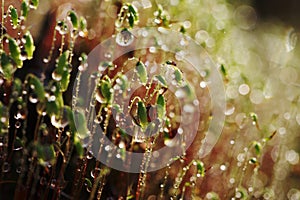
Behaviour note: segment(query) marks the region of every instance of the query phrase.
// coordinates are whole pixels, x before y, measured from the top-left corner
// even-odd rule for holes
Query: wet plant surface
[[[0,199],[203,199],[288,199],[295,200],[300,198],[299,128],[300,124],[299,91],[299,46],[297,42],[298,31],[281,22],[259,21],[255,9],[247,2],[232,2],[220,0],[184,1],[83,1],[79,2],[31,0],[13,1],[1,0],[0,86]]]

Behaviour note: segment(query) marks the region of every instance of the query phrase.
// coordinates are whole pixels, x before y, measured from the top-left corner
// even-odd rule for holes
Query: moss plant
[[[257,21],[256,11],[248,3],[240,1],[230,3],[224,0],[149,1],[81,1],[77,2],[34,0],[11,1],[1,0],[0,86],[0,199],[183,199],[300,199],[299,129],[300,123],[299,94],[299,48],[296,30],[283,23]],[[202,156],[207,147],[207,135],[214,134],[209,128],[214,116],[210,85],[215,83],[207,81],[212,73],[211,69],[205,68],[196,74],[191,63],[186,63],[182,57],[191,55],[177,47],[175,52],[168,52],[161,38],[147,35],[153,27],[162,33],[171,30],[180,36],[179,42],[170,34],[169,39],[184,49],[193,40],[206,51],[215,62],[215,66],[222,77],[226,98],[225,120],[221,135],[214,147],[206,156]],[[94,57],[93,50],[108,38],[112,38],[117,43],[109,45],[97,55],[96,72],[91,72]],[[164,159],[168,158],[168,153],[159,153],[160,148],[178,147],[179,156],[171,157],[163,167],[152,171]],[[133,33],[140,29],[144,44],[156,44],[143,49],[134,48],[138,39]],[[192,132],[196,133],[190,146],[185,142],[187,137],[192,137]],[[115,168],[115,163],[122,163],[123,171]],[[119,55],[120,48],[129,49],[125,54]],[[141,160],[135,159],[134,153],[143,155]],[[138,165],[138,171],[125,170]],[[209,61],[204,59],[203,66],[208,65]],[[82,90],[94,86],[94,90]]]

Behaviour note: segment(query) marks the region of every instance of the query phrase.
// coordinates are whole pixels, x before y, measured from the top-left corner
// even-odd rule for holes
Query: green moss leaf
[[[83,31],[87,29],[87,23],[85,18],[84,17],[80,17],[80,24],[79,22],[80,26],[80,29]]]
[[[51,143],[51,145],[47,144],[43,144],[37,143],[39,144],[36,144],[37,157],[38,157],[39,164],[44,165],[45,165],[50,162],[50,163],[54,163],[55,161],[56,155],[54,147]]]
[[[34,86],[34,91],[36,94],[40,102],[44,102],[45,100],[45,93],[43,85],[39,79],[35,76],[31,74],[29,76],[29,84]]]
[[[81,142],[78,137],[75,137],[74,140],[74,145],[77,152],[80,158],[83,158],[84,153],[84,149],[81,143]]]
[[[67,67],[68,67],[68,63],[69,51],[64,51],[66,52],[63,52],[61,56],[60,56],[56,65],[55,73],[56,72],[58,74],[62,75]]]
[[[55,95],[55,101],[47,101],[46,106],[46,110],[48,115],[50,116],[54,115],[58,117],[60,115],[60,111],[61,111],[64,105],[64,103],[63,99],[62,94],[61,92],[57,92]]]
[[[22,15],[24,19],[26,19],[28,15],[29,7],[28,3],[26,2],[28,1],[23,0],[21,6],[21,17]]]
[[[22,90],[22,81],[18,78],[14,78],[13,83],[13,90],[19,94],[21,94]]]
[[[16,41],[12,38],[8,38],[9,42],[9,47],[10,55],[15,63],[16,63],[17,67],[20,68],[22,67],[23,63],[21,59],[21,51]]]
[[[227,70],[226,70],[224,65],[222,64],[221,63],[220,69],[223,75],[226,76],[227,76]]]
[[[204,164],[202,161],[196,161],[197,165],[196,163],[197,169],[197,173],[201,175],[199,176],[202,176],[203,177],[205,173],[205,169]]]
[[[158,75],[154,77],[156,77],[156,78],[162,86],[167,87],[167,85],[166,81],[164,77],[160,75]]]
[[[260,155],[262,151],[262,146],[260,142],[255,141],[254,140],[253,145],[255,152],[256,155]]]
[[[145,106],[143,102],[141,101],[139,101],[138,104],[138,109],[137,114],[139,121],[140,124],[142,128],[143,128],[147,127],[148,123],[147,115],[147,111]]]
[[[192,89],[190,85],[188,84],[187,84],[183,87],[183,91],[184,89],[186,96],[187,94],[187,98],[192,99],[193,99],[193,94],[194,94]]]
[[[121,90],[124,91],[127,89],[128,85],[128,80],[126,76],[124,75],[120,75],[117,81],[117,82],[120,86]]]
[[[2,52],[1,55],[1,63],[0,70],[3,75],[5,79],[10,80],[12,80],[13,76],[13,74],[15,71],[14,66],[13,68],[13,64],[12,64],[10,59],[9,56],[7,56],[5,52]]]
[[[157,101],[157,111],[158,117],[159,119],[163,119],[165,117],[166,109],[165,100],[163,95],[161,93],[159,96],[158,94]]]
[[[174,71],[175,79],[179,84],[182,82],[182,76],[183,78],[182,73],[183,72],[179,71],[181,70],[176,67],[174,67]]]
[[[73,11],[69,11],[68,16],[69,17],[71,22],[73,26],[73,29],[76,30],[77,30],[79,26],[77,14]]]
[[[63,93],[64,92],[67,90],[70,80],[70,72],[67,70],[65,70],[62,75],[62,78],[60,82],[59,81],[60,85],[60,89]]]
[[[37,8],[39,4],[39,0],[30,0],[30,6],[34,9],[36,9]]]
[[[25,45],[24,43],[25,50],[27,54],[27,58],[30,60],[31,58],[32,60],[33,54],[35,50],[34,40],[33,40],[32,36],[28,30],[24,36],[25,38]]]
[[[141,82],[141,83],[146,84],[147,80],[147,73],[146,68],[143,62],[139,61],[138,61],[136,65],[136,70],[139,78]]]
[[[112,86],[110,78],[107,76],[102,80],[100,82],[100,90],[101,94],[105,100],[107,104],[112,102],[113,94]]]
[[[138,15],[137,10],[133,5],[129,4],[127,4],[129,13],[128,14],[128,19],[129,25],[132,29],[134,26],[134,25],[138,20]]]
[[[87,121],[85,117],[84,112],[77,112],[76,115],[76,122],[75,120],[77,127],[77,134],[79,138],[83,139],[87,137],[88,135],[89,129],[88,131],[87,125]]]
[[[16,8],[15,8],[11,5],[9,8],[11,19],[12,24],[15,29],[18,25],[18,14]]]

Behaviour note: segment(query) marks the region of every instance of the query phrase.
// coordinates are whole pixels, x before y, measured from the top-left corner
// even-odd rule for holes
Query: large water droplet
[[[62,78],[62,76],[56,72],[54,71],[52,74],[52,78],[56,81],[60,81]]]
[[[246,5],[242,5],[238,7],[235,12],[235,19],[236,23],[241,29],[248,30],[252,29],[255,27],[257,20],[257,16],[255,10],[250,6]]]
[[[116,43],[121,46],[128,46],[133,42],[134,38],[134,37],[131,32],[130,33],[127,29],[123,29],[122,31],[117,34],[116,39]]]

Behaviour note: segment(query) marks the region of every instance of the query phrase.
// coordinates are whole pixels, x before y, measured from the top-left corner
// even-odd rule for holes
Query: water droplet
[[[246,114],[244,113],[238,113],[235,118],[235,121],[237,125],[238,125],[240,129],[244,128],[247,123],[247,119],[248,119]]]
[[[202,81],[201,80],[200,85],[201,88],[205,88],[207,85],[208,84],[204,81]]]
[[[105,101],[105,100],[99,91],[97,93],[96,91],[95,97],[96,101],[98,101],[100,103],[104,103]]]
[[[193,105],[189,104],[187,104],[183,106],[183,111],[189,113],[193,113],[195,109]]]
[[[285,112],[287,113],[284,113],[284,117],[287,121],[288,120],[291,118],[291,114],[289,112]]]
[[[130,33],[127,29],[123,29],[122,31],[117,34],[116,39],[116,43],[121,46],[128,46],[133,42],[134,38],[134,37],[131,32]]]
[[[241,153],[239,155],[238,153],[237,159],[239,162],[243,162],[245,159],[245,154]]]
[[[22,171],[22,167],[20,166],[16,168],[16,173],[20,174]]]
[[[111,146],[107,145],[107,147],[106,145],[104,149],[106,150],[104,151],[110,151],[111,150]]]
[[[109,59],[110,58],[112,57],[112,53],[110,52],[106,52],[104,55],[104,57]]]
[[[298,77],[298,73],[296,69],[292,67],[286,67],[282,69],[281,68],[279,75],[280,80],[284,83],[287,84],[292,84],[297,82]]]
[[[1,77],[0,80],[0,87],[4,82],[4,81]]]
[[[1,120],[0,120],[3,124],[4,123],[8,120],[7,119],[6,117],[1,117]]]
[[[233,114],[235,110],[235,108],[233,104],[228,103],[226,107],[225,114],[226,115],[228,116]]]
[[[281,135],[285,135],[286,133],[286,128],[284,127],[280,127],[278,130],[279,134]]]
[[[54,71],[52,74],[52,78],[56,81],[60,81],[62,78],[62,76],[56,72]]]
[[[56,179],[52,179],[51,182],[50,186],[51,188],[55,188],[56,187],[56,183],[57,183]]]
[[[293,28],[289,30],[286,38],[286,44],[285,44],[287,52],[289,52],[293,50],[294,50],[294,49],[296,46],[298,38],[297,34],[295,30],[295,28],[294,30]]]
[[[198,31],[195,35],[196,42],[197,40],[200,44],[204,42],[209,38],[209,34],[204,30],[202,30]]]
[[[53,95],[52,95],[47,98],[48,100],[48,102],[52,102],[56,100],[56,97]]]
[[[9,172],[10,170],[10,164],[8,162],[4,162],[2,166],[2,172],[5,173]]]
[[[300,198],[300,191],[298,189],[294,188],[293,188],[289,190],[287,194],[288,199],[291,200],[299,200]]]
[[[91,171],[91,177],[93,178],[98,177],[98,176],[100,173],[100,168],[97,167]]]
[[[185,93],[184,90],[180,89],[179,89],[175,92],[175,96],[178,98],[184,98],[185,97]]]
[[[88,151],[86,157],[88,160],[92,159],[94,157],[92,152],[90,151]]]
[[[18,120],[19,119],[25,119],[26,117],[25,113],[23,113],[19,111],[20,112],[16,112],[18,113],[13,117]]]
[[[51,123],[54,127],[59,128],[63,128],[68,125],[69,121],[68,123],[68,119],[67,121],[65,114],[66,115],[64,111],[64,115],[63,118],[61,118],[57,119],[55,115],[52,115],[51,118]]]
[[[94,123],[99,124],[102,122],[103,118],[102,116],[96,116],[94,120]]]
[[[49,63],[49,59],[47,58],[43,58],[43,62],[45,63]]]
[[[15,128],[17,128],[17,129],[21,127],[21,122],[19,121],[18,120],[15,124]]]
[[[78,68],[79,71],[85,71],[87,69],[88,65],[87,63],[83,63],[85,64],[81,64]]]
[[[288,150],[287,152],[286,150],[285,157],[285,158],[290,164],[295,165],[299,163],[299,155],[296,151],[292,150]]]
[[[175,59],[178,61],[180,61],[184,59],[186,52],[182,50],[175,53]]]
[[[33,94],[30,94],[29,99],[30,102],[34,104],[38,102],[38,99],[36,94],[35,93],[31,93]]]
[[[264,100],[264,96],[262,92],[263,91],[261,91],[257,89],[253,90],[252,91],[250,94],[250,98],[251,102],[255,104],[259,104],[263,102],[262,101]]]
[[[252,29],[255,27],[257,19],[257,16],[255,10],[250,6],[246,5],[242,5],[238,7],[235,12],[235,20],[239,28],[240,27],[241,29],[248,30]]]
[[[221,171],[225,171],[227,169],[226,165],[222,164],[221,166],[220,164],[220,169]]]
[[[152,53],[156,53],[156,47],[153,47],[153,46],[149,48],[149,52]]]
[[[249,93],[250,89],[248,85],[246,84],[241,84],[239,87],[239,93],[242,95],[247,95]]]

